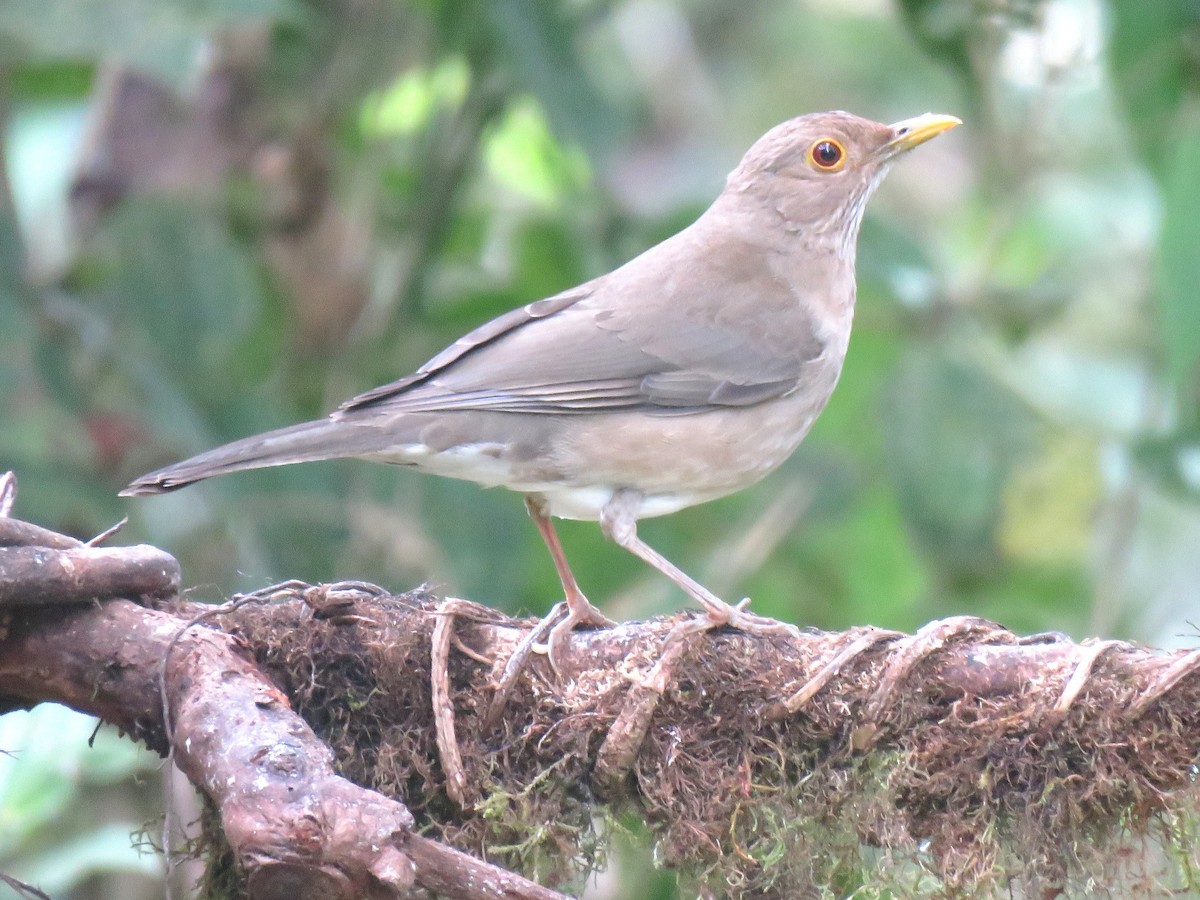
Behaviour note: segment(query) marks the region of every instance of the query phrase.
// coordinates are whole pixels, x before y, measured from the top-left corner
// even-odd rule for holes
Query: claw
[[[710,599],[705,605],[705,623],[708,629],[730,626],[747,633],[769,635],[783,635],[800,638],[801,632],[795,625],[752,613],[747,610],[750,598],[744,598],[734,606],[719,600],[715,605]]]
[[[616,624],[591,605],[580,592],[573,597],[556,604],[544,618],[523,639],[508,659],[485,718],[484,727],[489,729],[498,723],[513,687],[524,668],[531,652],[545,653],[556,678],[561,678],[561,644],[577,626],[606,627]]]
[[[560,665],[563,642],[577,626],[609,627],[615,624],[584,599],[583,605],[566,603],[568,611],[566,617],[551,628],[544,645],[535,645],[534,650],[538,652],[544,652],[556,678],[560,678],[562,669]]]

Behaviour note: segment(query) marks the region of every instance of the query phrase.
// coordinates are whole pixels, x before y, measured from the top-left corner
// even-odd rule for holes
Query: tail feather
[[[384,450],[392,441],[379,429],[350,425],[330,418],[286,427],[236,441],[141,476],[120,492],[120,496],[136,496],[169,492],[210,477],[239,471],[361,455]]]

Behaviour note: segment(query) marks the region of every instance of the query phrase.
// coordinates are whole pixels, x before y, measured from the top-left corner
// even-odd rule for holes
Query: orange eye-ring
[[[843,166],[845,159],[845,152],[843,147],[836,139],[825,137],[816,141],[811,147],[809,153],[810,160],[817,168],[827,171],[836,171]]]

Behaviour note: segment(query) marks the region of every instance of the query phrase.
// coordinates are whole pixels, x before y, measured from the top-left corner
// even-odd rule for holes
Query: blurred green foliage
[[[155,800],[161,803],[161,795],[129,790],[130,779],[152,770],[158,762],[111,729],[96,730],[94,722],[63,707],[46,703],[29,712],[16,712],[0,717],[0,792],[0,865],[6,873],[56,896],[65,896],[68,890],[98,871],[140,876],[130,884],[147,890],[162,878],[162,859],[151,847],[135,845],[135,837],[154,817]]]
[[[1200,4],[1122,0],[934,0],[723,3],[719,0],[437,2],[433,0],[5,1],[0,15],[0,466],[19,473],[19,515],[85,537],[130,514],[123,539],[150,541],[179,556],[196,596],[212,599],[284,578],[362,578],[402,590],[422,580],[480,601],[540,614],[558,597],[554,571],[516,496],[359,462],[329,463],[233,476],[158,499],[119,502],[115,491],[144,470],[256,431],[320,415],[354,393],[406,374],[470,326],[607,270],[688,223],[713,197],[740,154],[766,128],[799,112],[840,107],[886,121],[930,110],[959,114],[967,125],[901,162],[872,205],[859,245],[859,315],[842,384],[809,440],[783,470],[741,495],[643,525],[647,540],[732,599],[747,593],[761,612],[830,629],[865,623],[911,629],[936,616],[977,612],[1021,631],[1060,630],[1173,644],[1191,642],[1200,578],[1200,55]],[[681,597],[585,524],[564,523],[563,538],[585,591],[615,616],[642,616],[678,608]],[[53,811],[20,813],[29,829],[53,829]],[[98,819],[95,840],[112,840],[111,820]],[[86,747],[59,745],[56,752],[90,759]]]

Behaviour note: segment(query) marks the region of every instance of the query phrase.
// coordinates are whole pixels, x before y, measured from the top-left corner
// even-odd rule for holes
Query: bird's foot
[[[751,598],[744,598],[734,606],[719,600],[715,603],[711,601],[705,603],[705,619],[697,621],[702,626],[696,630],[708,630],[725,626],[730,626],[749,634],[768,635],[782,635],[792,637],[800,637],[801,633],[797,626],[750,612],[747,608]]]
[[[561,655],[563,643],[577,626],[599,628],[614,626],[615,622],[604,615],[580,594],[575,604],[569,600],[556,606],[535,630],[540,632],[543,625],[562,614],[562,609],[566,607],[566,615],[550,627],[549,633],[544,644],[534,644],[532,648],[535,652],[544,652],[556,678],[561,676]]]
[[[674,626],[663,642],[663,651],[694,635],[729,626],[748,634],[768,636],[783,636],[797,638],[802,636],[800,629],[795,625],[755,614],[748,611],[749,598],[743,598],[736,606],[712,597],[705,597],[704,615],[683,620]]]
[[[608,627],[615,624],[592,605],[581,593],[577,596],[556,604],[550,611],[520,642],[507,661],[485,719],[485,728],[491,728],[498,723],[514,685],[525,667],[531,653],[545,653],[556,678],[561,674],[561,650],[563,642],[577,626]]]

